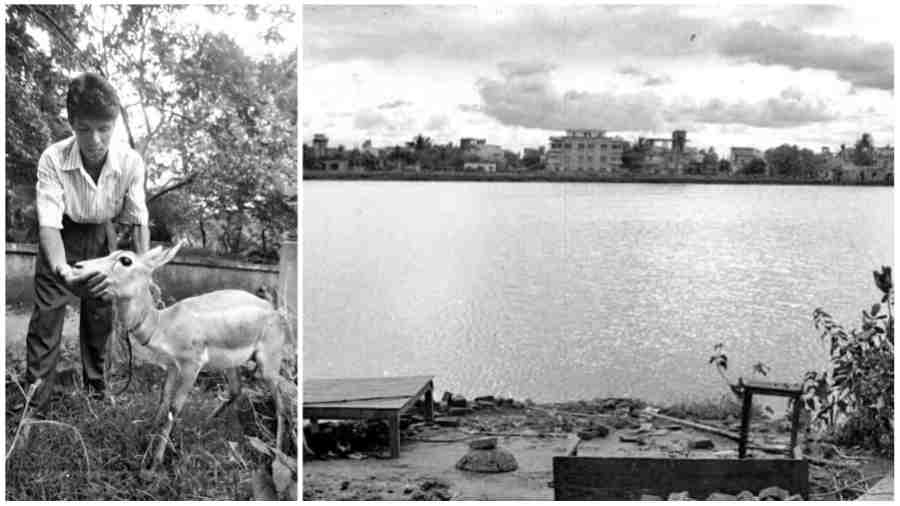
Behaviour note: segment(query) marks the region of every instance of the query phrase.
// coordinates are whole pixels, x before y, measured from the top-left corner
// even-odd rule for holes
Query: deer
[[[157,309],[151,289],[153,272],[173,259],[185,242],[181,241],[168,249],[158,246],[140,255],[128,250],[116,250],[106,256],[77,262],[74,266],[75,270],[94,271],[105,274],[109,285],[106,296],[114,306],[119,324],[141,345],[155,351],[166,363],[166,378],[153,422],[155,428],[165,423],[159,438],[152,438],[141,466],[146,469],[147,455],[152,455],[148,470],[153,471],[162,464],[170,435],[201,369],[205,367],[225,373],[230,396],[209,415],[208,420],[215,418],[241,395],[241,383],[238,367],[253,358],[275,400],[276,412],[276,447],[282,451],[285,410],[275,382],[281,365],[283,347],[289,333],[289,326],[283,316],[268,301],[242,290],[218,290],[184,299],[164,309]]]

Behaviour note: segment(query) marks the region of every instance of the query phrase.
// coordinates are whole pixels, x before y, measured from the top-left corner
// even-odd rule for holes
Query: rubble
[[[508,451],[498,447],[490,449],[472,449],[457,462],[456,468],[462,470],[484,473],[495,473],[510,472],[518,469],[518,464],[514,456]]]

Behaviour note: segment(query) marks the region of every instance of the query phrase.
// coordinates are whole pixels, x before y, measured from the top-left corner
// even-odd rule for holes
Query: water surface
[[[774,380],[798,380],[805,370],[822,365],[826,355],[810,317],[820,305],[847,324],[857,324],[859,311],[879,298],[870,271],[893,262],[892,187],[856,187],[640,184],[306,181],[303,188],[303,345],[305,377],[435,374],[436,388],[473,394],[492,393],[542,401],[610,396],[638,396],[655,402],[720,396],[725,386],[708,362],[714,343],[725,343],[733,376],[750,376],[753,363],[765,362]]]

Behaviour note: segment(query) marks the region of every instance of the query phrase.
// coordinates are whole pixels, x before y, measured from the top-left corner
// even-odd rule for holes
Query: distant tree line
[[[419,134],[405,144],[373,150],[355,148],[348,150],[343,146],[329,149],[325,156],[317,157],[312,146],[303,144],[303,165],[306,170],[325,170],[325,160],[342,160],[347,162],[347,168],[366,171],[394,170],[415,166],[424,171],[462,171],[465,163],[480,161],[477,152],[464,150],[454,143],[436,144],[429,138]],[[681,161],[683,173],[701,175],[735,174],[747,176],[769,176],[793,179],[816,178],[820,169],[828,163],[830,155],[794,145],[784,144],[767,150],[741,167],[734,168],[727,158],[720,158],[714,148],[702,149],[697,153],[697,159]],[[545,147],[537,149],[526,149],[522,156],[506,150],[501,168],[507,170],[542,171],[546,169],[545,158]],[[852,148],[842,147],[838,156],[845,157],[858,166],[873,166],[876,162],[875,149],[871,135],[865,132]],[[627,172],[637,174],[646,169],[648,162],[654,155],[650,145],[626,144],[622,157],[622,168]]]

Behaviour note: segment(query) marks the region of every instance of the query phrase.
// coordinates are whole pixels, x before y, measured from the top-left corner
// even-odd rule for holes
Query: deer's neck
[[[148,293],[128,300],[120,301],[118,310],[127,331],[131,333],[138,342],[142,345],[146,345],[159,329],[160,323],[160,311],[156,309],[152,296]]]

